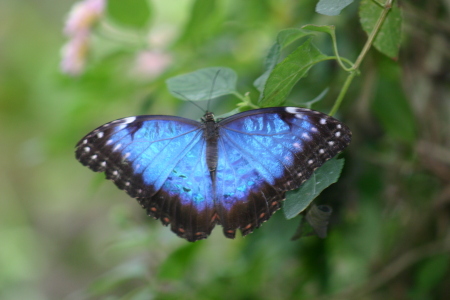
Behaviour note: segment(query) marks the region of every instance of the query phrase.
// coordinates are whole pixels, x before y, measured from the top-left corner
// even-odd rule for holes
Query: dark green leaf
[[[137,28],[145,28],[148,24],[150,19],[151,11],[148,0],[108,0],[107,5],[107,13],[110,18],[114,21],[124,26],[132,27]]]
[[[384,61],[381,60],[379,64],[379,70],[378,83],[376,90],[375,98],[371,106],[372,110],[388,135],[396,139],[409,142],[414,142],[416,135],[416,122],[410,105],[401,85],[401,70],[398,64],[388,59],[384,59]]]
[[[298,228],[291,240],[295,240],[305,236],[316,235],[322,238],[326,238],[328,229],[329,220],[333,211],[329,205],[319,205],[311,204],[307,212],[300,215],[300,223]]]
[[[170,78],[166,82],[170,93],[178,99],[196,101],[207,100],[232,93],[236,91],[237,75],[233,69],[222,67],[211,67],[202,69],[186,74]]]
[[[439,255],[437,256],[431,257],[424,261],[421,265],[416,272],[416,275],[414,288],[417,293],[424,294],[430,293],[441,283],[448,272],[449,268],[450,259],[449,255]]]
[[[262,99],[260,99],[259,103],[261,107],[277,106],[283,103],[293,87],[301,78],[305,76],[310,68],[317,63],[327,59],[329,57],[322,53],[312,44],[311,39],[309,39],[288,56],[274,68],[266,82]]]
[[[313,175],[298,189],[294,191],[291,191],[286,194],[286,198],[283,209],[285,215],[288,220],[295,217],[301,212],[308,207],[311,202],[326,188],[338,180],[344,164],[344,159],[339,159],[335,158],[331,159],[313,173]]]
[[[394,4],[389,12],[380,29],[374,41],[374,47],[382,53],[391,58],[395,58],[397,57],[401,41],[401,34],[402,18],[401,11],[398,6]],[[383,8],[378,5],[373,1],[369,0],[362,0],[360,5],[359,14],[361,24],[365,32],[369,35],[372,31],[383,10]]]
[[[316,8],[316,12],[325,15],[332,16],[339,15],[342,9],[349,5],[354,1],[352,0],[320,0],[317,5]]]

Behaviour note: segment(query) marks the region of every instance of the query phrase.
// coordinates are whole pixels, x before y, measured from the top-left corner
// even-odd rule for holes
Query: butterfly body
[[[92,131],[77,144],[76,157],[83,164],[97,172],[105,172],[107,177],[132,197],[136,198],[149,215],[161,220],[164,225],[171,225],[171,229],[179,236],[191,241],[207,238],[216,224],[222,224],[225,237],[234,238],[237,228],[245,235],[257,228],[279,208],[285,197],[285,192],[297,188],[310,177],[313,171],[341,151],[350,143],[351,133],[347,126],[335,119],[317,111],[293,107],[274,107],[243,112],[216,122],[212,113],[206,113],[201,122],[173,116],[137,116],[112,121]]]

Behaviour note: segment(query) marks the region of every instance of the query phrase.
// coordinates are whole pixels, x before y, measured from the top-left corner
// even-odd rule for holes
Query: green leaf
[[[151,10],[149,5],[149,1],[145,0],[108,0],[107,5],[107,13],[110,18],[114,21],[124,26],[138,28],[144,28],[148,25],[150,18],[151,14]]]
[[[312,35],[310,34],[312,33],[296,28],[289,28],[280,31],[277,36],[277,42],[281,47],[282,50],[294,42],[303,37]]]
[[[308,211],[300,214],[300,223],[295,234],[290,240],[294,240],[315,234],[321,238],[325,238],[327,235],[329,219],[330,219],[332,214],[332,210],[331,206],[327,205],[319,205],[311,204]]]
[[[198,253],[198,249],[202,244],[198,242],[196,243],[187,243],[170,254],[169,256],[159,268],[158,277],[161,279],[179,279],[185,276],[185,274],[189,274],[189,267],[193,262],[194,257]]]
[[[303,37],[308,36],[313,34],[305,31],[301,29],[291,28],[280,31],[277,36],[277,41],[272,45],[266,58],[264,66],[266,71],[259,77],[254,81],[254,85],[261,94],[260,97],[261,99],[263,95],[262,93],[264,89],[267,80],[278,62],[281,52],[285,48],[294,42]]]
[[[402,87],[401,81],[402,75],[402,71],[397,63],[389,59],[379,60],[378,65],[379,74],[374,99],[371,106],[373,113],[381,124],[387,135],[395,139],[411,143],[412,146],[416,138],[417,127],[415,118],[409,101]]]
[[[328,33],[329,34],[332,36],[334,36],[335,32],[335,26],[333,25],[320,25],[308,24],[301,27],[303,29],[312,31]]]
[[[187,43],[196,45],[201,45],[204,41],[213,36],[216,31],[221,28],[221,24],[223,21],[223,10],[221,10],[217,0],[196,0],[193,5],[190,14],[190,18],[185,27],[184,32],[180,36],[178,43]]]
[[[146,268],[142,261],[137,260],[133,260],[122,264],[116,267],[107,273],[97,279],[89,285],[88,290],[90,294],[95,295],[101,295],[106,294],[111,291],[120,286],[126,285],[134,280],[142,278],[146,276],[147,269]]]
[[[295,217],[309,206],[309,205],[323,190],[338,180],[344,164],[344,159],[338,159],[335,157],[328,161],[319,168],[315,170],[313,174],[306,182],[302,184],[300,188],[294,191],[287,192],[283,210],[287,219],[291,219]]]
[[[321,0],[317,3],[316,8],[316,12],[325,15],[332,16],[339,15],[342,9],[349,5],[354,1],[352,0]]]
[[[202,69],[186,74],[170,78],[166,82],[170,93],[177,98],[183,100],[189,100],[194,101],[207,100],[236,92],[237,75],[235,71],[229,68],[221,67],[211,67]]]
[[[428,258],[416,269],[418,269],[415,274],[415,282],[414,286],[415,294],[428,294],[435,290],[438,285],[442,282],[448,272],[449,268],[450,259],[449,255],[439,255],[432,257]]]
[[[401,41],[401,34],[402,18],[401,11],[398,6],[394,4],[389,12],[380,29],[374,41],[374,47],[382,53],[391,58],[397,58],[398,53]],[[361,0],[359,11],[360,22],[365,32],[369,35],[372,31],[383,10],[383,8],[378,5],[373,1],[369,0]]]
[[[264,107],[277,106],[283,103],[293,87],[301,78],[305,76],[310,68],[317,63],[327,59],[329,57],[320,52],[320,50],[312,44],[311,39],[309,39],[300,46],[274,68],[267,80],[263,94],[263,98],[259,100],[259,106]]]

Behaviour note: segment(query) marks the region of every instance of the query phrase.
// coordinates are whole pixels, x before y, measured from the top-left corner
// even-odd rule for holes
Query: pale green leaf
[[[211,67],[202,69],[189,73],[170,78],[166,82],[169,90],[172,95],[179,99],[184,100],[198,101],[203,100],[209,100],[224,95],[230,94],[236,91],[237,75],[233,69],[222,67]]]
[[[339,15],[342,9],[349,5],[354,1],[352,0],[320,0],[316,6],[316,12],[325,15],[332,16]]]

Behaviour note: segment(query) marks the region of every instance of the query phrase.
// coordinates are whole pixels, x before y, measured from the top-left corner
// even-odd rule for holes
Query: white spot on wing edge
[[[324,123],[325,125],[327,121],[325,120],[327,119],[322,118],[321,120],[320,118],[320,124],[324,125]]]
[[[309,160],[308,163],[308,164],[312,164],[314,161],[313,160]]]
[[[338,124],[337,127],[339,129],[343,128],[342,127],[341,124]]]
[[[327,143],[331,146],[333,146],[335,142],[334,141],[330,141]]]
[[[121,143],[117,144],[113,149],[113,151],[115,151],[119,149],[122,145]]]
[[[85,146],[84,151],[88,153],[89,151],[90,153],[90,147],[86,147]]]
[[[132,153],[128,152],[124,154],[126,155],[123,156],[123,159],[127,159],[131,154]]]
[[[103,167],[106,167],[106,161],[104,161],[99,164]]]
[[[296,107],[285,107],[285,111],[288,113],[295,114],[297,114],[298,110],[298,108]]]
[[[100,138],[102,138],[104,135],[105,134],[101,131],[97,133],[97,137]]]
[[[319,149],[319,153],[322,154],[325,152],[324,149]]]
[[[136,117],[126,117],[128,118],[124,118],[123,121],[125,124],[129,124],[135,121],[136,119]]]
[[[336,137],[340,137],[341,133],[340,131],[336,132],[335,135]]]

